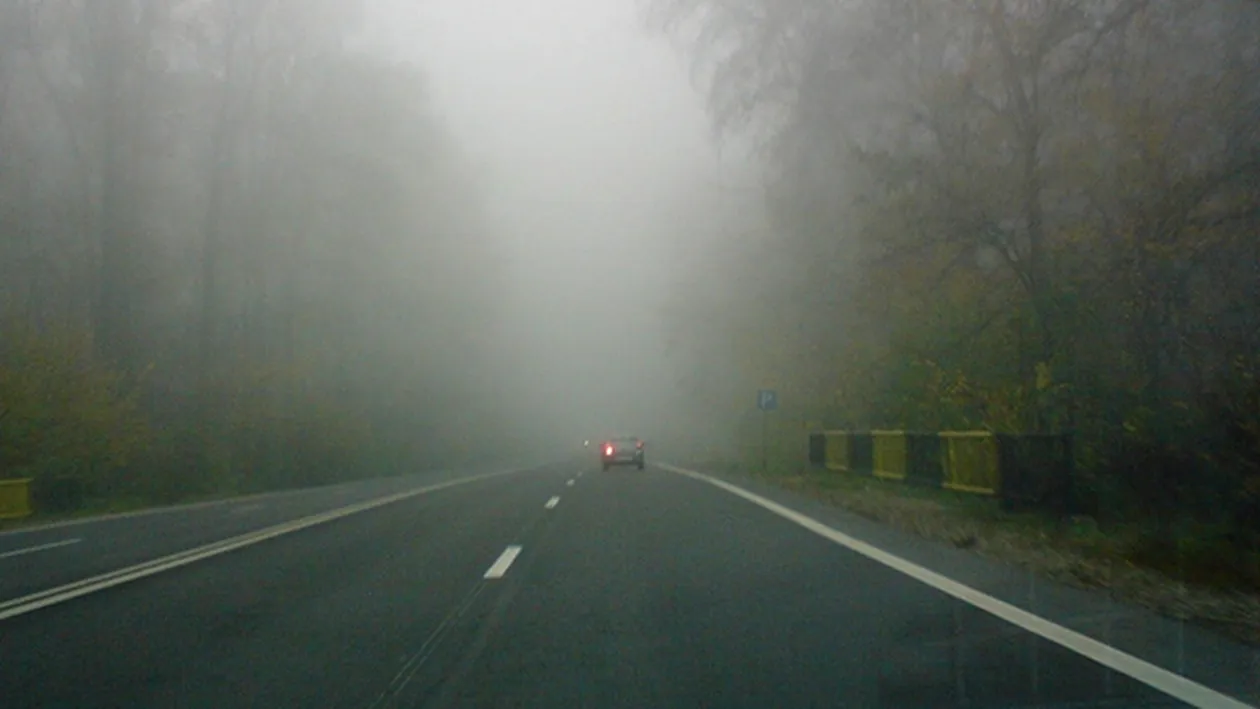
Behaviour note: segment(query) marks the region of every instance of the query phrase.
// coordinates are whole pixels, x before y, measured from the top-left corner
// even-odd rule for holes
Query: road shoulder
[[[1041,577],[1031,571],[904,531],[750,475],[729,471],[683,466],[739,487],[813,519],[841,533],[1045,619],[1199,683],[1254,703],[1260,703],[1260,651],[1214,632],[1180,621],[1170,619],[1116,598],[1106,591],[1076,589]]]

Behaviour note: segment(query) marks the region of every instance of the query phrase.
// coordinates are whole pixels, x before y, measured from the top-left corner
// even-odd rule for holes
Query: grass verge
[[[1260,648],[1260,590],[1251,579],[1225,578],[1202,565],[1207,556],[1200,547],[1173,554],[1176,560],[1161,559],[1155,564],[1147,552],[1149,535],[1137,525],[1103,530],[1089,518],[1075,518],[1063,524],[1036,513],[1002,512],[995,499],[945,490],[916,487],[871,477],[814,468],[773,467],[768,472],[731,462],[708,462],[692,466],[718,474],[725,472],[748,475],[911,533],[1029,569],[1039,575],[1078,588],[1109,591],[1115,598],[1151,609],[1166,616],[1207,627]]]

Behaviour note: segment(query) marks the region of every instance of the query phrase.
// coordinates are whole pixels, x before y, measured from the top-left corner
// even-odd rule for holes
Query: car
[[[645,460],[644,441],[636,436],[615,436],[600,444],[600,453],[603,471],[608,471],[612,466],[633,465],[639,470],[645,469]]]

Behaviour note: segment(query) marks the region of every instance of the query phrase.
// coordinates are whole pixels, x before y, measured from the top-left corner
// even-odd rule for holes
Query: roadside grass
[[[708,461],[694,466],[709,472],[745,474],[923,537],[1029,569],[1034,573],[1074,587],[1108,591],[1118,600],[1134,603],[1171,617],[1201,624],[1255,646],[1260,646],[1260,578],[1250,572],[1260,566],[1260,559],[1239,559],[1212,528],[1185,530],[1178,550],[1164,551],[1152,543],[1150,530],[1136,523],[1112,524],[1103,529],[1090,517],[1058,521],[1037,512],[1004,512],[995,498],[913,485],[856,474],[827,470],[788,461],[772,461],[764,472],[759,461],[752,465],[729,461]]]

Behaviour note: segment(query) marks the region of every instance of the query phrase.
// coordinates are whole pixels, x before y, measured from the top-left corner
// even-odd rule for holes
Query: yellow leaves
[[[1254,383],[1256,379],[1256,367],[1260,361],[1253,362],[1245,355],[1239,354],[1234,357],[1232,361],[1232,366],[1235,374],[1240,380],[1249,384]]]
[[[90,339],[84,331],[69,327],[53,327],[41,332],[19,321],[0,321],[0,407],[6,413],[0,421],[0,466],[21,467],[55,464],[60,472],[81,472],[94,467],[114,467],[126,464],[149,441],[149,431],[129,392],[123,390],[123,377],[92,360]]]
[[[1053,379],[1051,369],[1049,364],[1045,362],[1037,362],[1035,369],[1035,386],[1038,391],[1044,391],[1050,388],[1053,384]]]
[[[1036,365],[1035,381],[1029,385],[998,379],[981,381],[962,369],[947,369],[930,360],[922,360],[915,365],[922,374],[905,378],[904,389],[900,393],[923,420],[939,422],[939,428],[982,427],[995,431],[1024,432],[1053,425],[1053,419],[1044,419],[1044,415],[1056,413],[1055,397],[1066,390],[1066,385],[1054,383],[1051,367],[1046,363]]]
[[[1248,494],[1254,496],[1260,496],[1260,475],[1252,475],[1243,480],[1242,489]]]
[[[1055,236],[1058,243],[1069,248],[1076,248],[1095,243],[1100,237],[1098,230],[1088,223],[1078,223],[1058,231]]]

